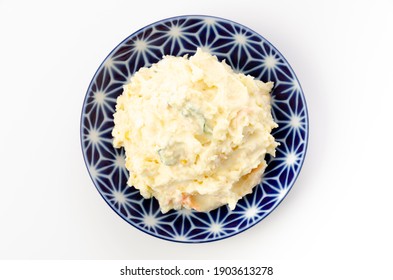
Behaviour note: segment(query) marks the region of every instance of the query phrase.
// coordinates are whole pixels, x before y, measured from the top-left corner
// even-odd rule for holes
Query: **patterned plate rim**
[[[101,62],[90,81],[83,100],[82,108],[80,118],[80,143],[84,161],[86,167],[90,178],[98,192],[103,199],[118,216],[138,230],[139,230],[151,236],[167,241],[186,244],[193,244],[208,243],[223,240],[239,234],[253,227],[269,216],[282,202],[288,194],[297,180],[302,169],[307,153],[309,141],[309,116],[307,104],[301,84],[295,72],[285,57],[273,44],[259,33],[248,27],[235,21],[220,17],[202,14],[185,14],[187,15],[182,15],[170,17],[155,21],[140,28],[126,37],[111,50]],[[179,240],[173,239],[157,234],[155,234],[141,227],[138,227],[124,217],[107,200],[97,186],[89,170],[88,162],[86,152],[83,146],[83,123],[84,111],[89,97],[88,94],[97,76],[108,58],[114,54],[121,46],[131,38],[135,36],[147,28],[164,22],[183,19],[189,19],[191,18],[210,18],[233,24],[251,32],[254,35],[264,41],[277,53],[289,69],[298,83],[299,89],[299,93],[303,103],[303,108],[305,112],[305,130],[303,156],[299,164],[298,170],[294,175],[292,182],[288,184],[287,191],[273,207],[260,219],[250,225],[230,234],[216,238],[213,238],[205,240]]]

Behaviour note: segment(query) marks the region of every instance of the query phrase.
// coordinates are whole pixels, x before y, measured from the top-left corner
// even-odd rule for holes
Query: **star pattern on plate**
[[[111,52],[98,69],[89,86],[83,106],[81,120],[81,141],[84,158],[90,175],[98,191],[114,211],[133,226],[151,235],[171,241],[193,243],[215,241],[235,235],[255,225],[267,216],[284,198],[294,183],[300,171],[306,153],[308,134],[308,117],[304,96],[298,80],[284,57],[263,37],[246,27],[225,19],[206,16],[182,16],[164,20],[151,24],[128,37]],[[159,61],[165,55],[192,55],[198,47],[202,48],[217,56],[219,60],[225,60],[236,71],[251,75],[263,81],[274,81],[274,88],[272,95],[272,114],[279,127],[273,131],[273,135],[280,144],[276,152],[276,157],[267,156],[268,166],[260,184],[255,187],[252,193],[244,197],[231,212],[226,205],[208,213],[199,213],[189,209],[172,210],[165,214],[161,213],[158,203],[155,199],[144,199],[134,187],[127,186],[128,173],[125,167],[125,155],[123,149],[115,149],[112,145],[113,113],[115,112],[116,98],[122,93],[123,85],[127,83],[132,75],[142,67],[147,67]]]

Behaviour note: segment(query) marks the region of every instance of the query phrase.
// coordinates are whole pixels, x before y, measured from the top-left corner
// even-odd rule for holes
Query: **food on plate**
[[[270,132],[277,126],[272,117],[270,92],[273,86],[272,82],[265,83],[250,76],[235,72],[223,61],[199,48],[193,56],[167,56],[149,67],[143,67],[132,76],[130,82],[124,86],[123,94],[118,97],[114,116],[113,145],[117,148],[124,147],[126,155],[126,167],[129,172],[129,178],[127,184],[138,189],[144,198],[156,197],[163,213],[173,209],[187,208],[206,212],[226,204],[233,210],[240,199],[251,191],[258,184],[267,165],[265,159],[266,153],[274,156],[277,143]]]

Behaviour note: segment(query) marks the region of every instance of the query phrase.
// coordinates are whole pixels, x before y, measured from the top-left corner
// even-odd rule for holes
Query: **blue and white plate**
[[[293,185],[301,169],[306,152],[308,136],[308,115],[304,96],[298,80],[289,64],[276,48],[260,35],[244,26],[226,19],[208,16],[181,16],[162,20],[147,26],[131,35],[122,42],[110,53],[97,70],[88,88],[83,106],[81,118],[81,142],[83,154],[88,171],[98,191],[111,208],[127,222],[144,232],[166,240],[193,243],[215,241],[232,236],[252,227],[270,214],[284,198]],[[265,82],[273,81],[275,85],[272,94],[273,116],[279,127],[272,132],[279,144],[275,158],[268,158],[268,165],[261,183],[255,187],[253,193],[240,200],[233,212],[224,206],[208,213],[200,213],[188,210],[172,211],[162,215],[155,199],[144,199],[135,188],[126,185],[128,173],[125,167],[124,151],[113,148],[111,135],[116,99],[122,92],[122,87],[139,68],[158,62],[165,55],[181,56],[187,54],[193,55],[198,46],[217,56],[220,61],[224,59],[236,71],[251,75]]]

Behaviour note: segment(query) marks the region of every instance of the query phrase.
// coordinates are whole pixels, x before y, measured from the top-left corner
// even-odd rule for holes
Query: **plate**
[[[263,37],[245,26],[226,19],[209,16],[190,15],[165,19],[146,26],[128,37],[112,50],[99,67],[89,85],[83,105],[81,117],[81,142],[84,159],[91,178],[98,191],[111,208],[128,223],[140,230],[153,236],[171,241],[190,243],[210,242],[230,237],[244,231],[257,224],[273,211],[284,198],[293,185],[301,169],[306,153],[308,137],[308,115],[304,95],[296,75],[286,60],[278,50]],[[226,205],[208,213],[200,213],[190,210],[174,210],[162,215],[156,199],[144,199],[134,187],[129,187],[126,183],[128,174],[125,168],[125,156],[123,150],[113,148],[112,143],[113,114],[115,110],[116,99],[122,92],[122,87],[139,68],[158,62],[165,55],[181,56],[187,54],[194,54],[198,46],[217,56],[220,61],[225,60],[236,71],[251,75],[265,82],[273,81],[275,85],[272,94],[272,114],[279,127],[272,132],[279,144],[275,158],[267,157],[268,166],[260,184],[255,187],[252,193],[239,201],[236,208],[230,212]]]

